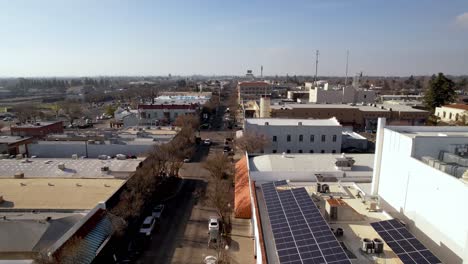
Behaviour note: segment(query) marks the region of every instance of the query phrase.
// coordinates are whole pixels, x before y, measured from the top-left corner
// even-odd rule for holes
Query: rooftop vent
[[[58,165],[58,169],[63,170],[65,169],[65,164],[63,163],[59,163]]]
[[[20,179],[24,178],[24,173],[22,172],[17,172],[19,173],[15,173],[14,176],[15,179]]]
[[[264,125],[267,126],[269,125],[269,122],[265,122]]]
[[[298,122],[298,126],[302,126],[302,122]]]

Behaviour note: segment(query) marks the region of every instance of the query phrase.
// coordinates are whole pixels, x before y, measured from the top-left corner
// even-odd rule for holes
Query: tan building
[[[468,105],[462,104],[450,104],[452,105],[447,105],[439,107],[437,107],[435,111],[435,115],[441,119],[441,121],[446,122],[463,122],[468,125]]]
[[[270,84],[266,82],[260,81],[251,81],[249,82],[239,82],[237,86],[237,90],[238,94],[239,102],[242,102],[248,100],[257,100],[263,95],[271,95],[272,88]]]
[[[378,117],[385,117],[391,125],[423,125],[426,121],[430,113],[424,110],[415,109],[411,107],[402,105],[379,105],[375,104],[364,106],[359,105],[331,104],[285,104],[283,105],[271,105],[270,116],[282,118],[303,118],[324,119],[336,117],[342,126],[351,126],[356,129],[361,130],[375,130]]]

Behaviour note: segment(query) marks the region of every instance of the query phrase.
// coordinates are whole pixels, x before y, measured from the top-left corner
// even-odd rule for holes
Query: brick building
[[[12,136],[34,137],[35,138],[43,138],[49,134],[60,134],[64,133],[63,122],[59,121],[57,122],[42,122],[22,124],[16,126],[12,126],[10,130]]]

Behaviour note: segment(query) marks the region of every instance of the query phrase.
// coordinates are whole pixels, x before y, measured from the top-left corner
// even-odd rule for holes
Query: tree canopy
[[[456,95],[454,88],[455,87],[455,83],[444,75],[442,72],[437,75],[433,75],[430,81],[428,90],[426,91],[424,99],[426,106],[433,111],[435,108],[455,101]]]

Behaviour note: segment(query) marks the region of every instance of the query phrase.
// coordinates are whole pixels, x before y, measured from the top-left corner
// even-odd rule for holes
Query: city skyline
[[[391,2],[363,0],[347,1],[343,0],[291,1],[287,3],[280,1],[240,1],[225,3],[214,1],[204,1],[200,4],[178,1],[165,2],[159,1],[101,1],[97,3],[90,1],[47,1],[39,3],[32,1],[0,2],[0,33],[4,37],[0,45],[0,77],[103,76],[166,76],[170,73],[174,75],[242,75],[249,69],[259,76],[260,66],[264,65],[264,75],[315,75],[315,51],[320,50],[318,76],[345,76],[346,50],[350,51],[348,76],[361,71],[370,76],[394,76],[429,75],[439,72],[455,75],[468,75],[468,3],[457,0],[448,3],[441,1],[413,1],[409,3],[400,0]]]

